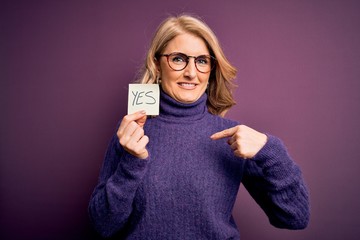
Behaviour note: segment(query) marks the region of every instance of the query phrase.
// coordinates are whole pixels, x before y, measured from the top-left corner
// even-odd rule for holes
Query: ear
[[[154,58],[154,62],[156,66],[157,71],[160,73],[161,71],[160,64],[159,60],[155,57]]]

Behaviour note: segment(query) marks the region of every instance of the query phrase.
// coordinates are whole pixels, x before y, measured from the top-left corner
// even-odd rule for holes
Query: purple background
[[[240,191],[234,214],[244,240],[249,239],[357,239],[360,234],[360,195],[359,191],[360,155],[360,110],[360,5],[358,1],[330,0],[284,1],[204,1],[134,1],[2,1],[0,7],[1,77],[0,188],[0,239],[97,239],[88,221],[87,206],[90,195],[96,183],[105,150],[118,120],[126,113],[127,85],[133,80],[142,62],[153,32],[162,19],[169,14],[188,12],[201,16],[216,32],[228,57],[239,70],[235,95],[238,104],[226,116],[238,120],[256,129],[277,135],[284,140],[291,154],[301,167],[311,193],[311,220],[307,230],[293,231],[276,229],[269,225],[267,218],[242,187]]]

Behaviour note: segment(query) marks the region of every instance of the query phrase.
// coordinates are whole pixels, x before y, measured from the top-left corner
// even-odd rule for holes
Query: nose
[[[197,71],[195,63],[195,58],[191,57],[189,57],[189,61],[184,71],[184,76],[188,77],[188,78],[192,79],[196,77],[196,73]],[[192,58],[194,59],[191,59]]]

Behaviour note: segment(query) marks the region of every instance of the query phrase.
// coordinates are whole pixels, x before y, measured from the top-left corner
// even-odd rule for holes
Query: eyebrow
[[[183,54],[189,57],[193,57],[206,56],[211,56],[210,52],[209,54],[204,54],[194,55],[190,55],[183,52],[175,51],[173,52],[171,52],[165,55],[173,54],[176,53]]]

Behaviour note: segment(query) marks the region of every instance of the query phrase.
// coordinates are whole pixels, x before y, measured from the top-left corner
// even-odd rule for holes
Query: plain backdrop
[[[165,17],[185,12],[200,16],[215,31],[228,58],[238,69],[236,96],[237,105],[226,115],[258,130],[276,135],[284,141],[291,155],[302,169],[311,196],[311,220],[307,229],[298,231],[276,229],[270,225],[265,215],[242,186],[233,212],[243,240],[260,239],[264,240],[357,239],[360,234],[360,195],[359,188],[360,152],[360,110],[360,2],[347,0],[236,0],[210,1],[202,0],[160,1],[94,1],[28,1],[10,0],[0,2],[0,95],[1,103],[0,138],[0,239],[98,239],[88,220],[87,207],[90,196],[95,186],[106,148],[118,122],[126,113],[128,84],[133,82],[141,66],[154,30]]]

